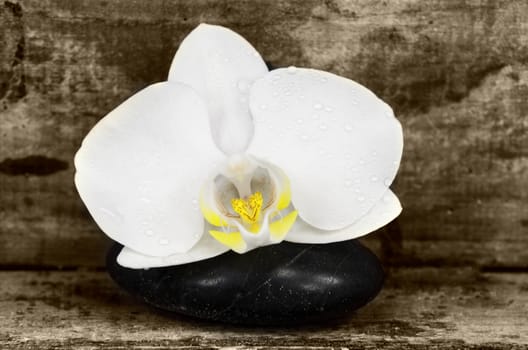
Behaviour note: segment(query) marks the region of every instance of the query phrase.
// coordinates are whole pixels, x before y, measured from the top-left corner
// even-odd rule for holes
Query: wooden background
[[[5,309],[16,313],[13,300],[22,295],[28,303],[26,280],[66,278],[75,285],[78,274],[64,270],[100,270],[109,242],[92,221],[73,187],[73,156],[85,134],[102,116],[139,89],[165,78],[174,52],[185,35],[201,22],[225,25],[246,37],[272,66],[296,65],[322,69],[354,79],[370,88],[394,108],[405,132],[404,157],[394,189],[405,207],[398,221],[363,240],[380,256],[389,272],[389,290],[412,304],[412,289],[393,276],[404,276],[416,286],[436,278],[449,279],[450,293],[466,294],[468,290],[455,286],[472,284],[499,299],[490,301],[490,308],[502,311],[489,320],[510,320],[505,334],[483,331],[472,340],[515,343],[528,342],[525,335],[515,336],[525,324],[514,311],[504,313],[503,298],[515,300],[528,289],[528,4],[527,0],[397,0],[311,0],[145,1],[113,0],[1,0],[0,5],[0,269],[4,275]],[[18,323],[1,323],[2,327],[16,333],[9,338],[17,344],[25,336]],[[497,297],[496,292],[507,293],[496,284],[506,278],[510,295]],[[472,323],[489,316],[483,303],[479,312],[475,313]],[[105,278],[101,272],[94,272],[94,283]],[[391,302],[382,297],[373,310]],[[346,343],[318,342],[322,346],[340,346]],[[372,333],[379,313],[371,314]],[[348,325],[353,328],[365,320],[360,317]],[[416,322],[429,322],[419,312]],[[43,274],[39,270],[63,269]],[[175,344],[182,347],[193,344],[182,342]],[[126,298],[116,290],[115,298]],[[460,326],[456,316],[450,320]],[[460,276],[452,271],[467,271]],[[412,307],[406,304],[395,311]],[[103,285],[114,288],[107,280]]]

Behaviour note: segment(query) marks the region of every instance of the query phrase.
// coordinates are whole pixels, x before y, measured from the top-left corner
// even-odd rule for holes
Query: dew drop
[[[304,123],[303,122],[303,119],[299,118],[298,120],[297,118],[297,123],[300,124]]]
[[[238,89],[242,92],[246,92],[248,90],[249,86],[248,82],[246,80],[242,79],[243,80],[239,80],[237,84]]]
[[[261,111],[262,110],[266,110],[267,108],[268,107],[264,104],[260,106]]]
[[[360,165],[364,165],[365,163],[365,162],[362,158],[359,162]]]
[[[116,216],[116,214],[110,210],[102,207],[101,209],[100,207],[100,211],[107,215],[107,216],[111,216],[109,217],[115,218]]]
[[[317,110],[321,110],[323,107],[323,105],[319,103],[317,103],[313,105],[313,108]]]
[[[323,130],[327,130],[328,126],[325,124],[320,124],[319,127],[319,129]]]
[[[384,185],[388,187],[391,185],[392,181],[388,178],[387,178],[385,179],[384,180]]]
[[[277,81],[281,79],[281,76],[277,74],[278,75],[274,75],[272,79],[273,81]]]
[[[346,124],[348,125],[345,125],[345,131],[349,132],[353,131],[353,127],[349,124]]]
[[[159,241],[159,244],[162,245],[167,245],[169,244],[169,240],[165,238],[161,238]]]
[[[372,177],[371,178],[372,183],[373,182],[377,182],[378,181],[378,177],[374,176]]]
[[[307,141],[309,139],[308,135],[302,135],[301,138],[303,141]]]
[[[363,196],[359,196],[356,198],[359,202],[363,202],[365,199],[365,197]]]
[[[153,236],[154,234],[153,230],[149,229],[148,229],[144,231],[144,234],[148,236]]]
[[[352,158],[352,154],[348,153],[345,154],[345,159],[351,159]]]
[[[287,68],[287,72],[290,74],[295,74],[297,72],[297,68],[294,66],[290,66]]]
[[[321,117],[317,114],[315,114],[311,117],[314,119],[318,119]]]
[[[324,83],[328,81],[329,80],[325,77],[322,77],[320,80],[320,82]]]
[[[331,112],[334,110],[332,108],[327,106],[326,108],[325,106],[325,111],[327,112]]]
[[[345,187],[351,187],[352,185],[352,181],[348,180],[347,179],[344,183]]]

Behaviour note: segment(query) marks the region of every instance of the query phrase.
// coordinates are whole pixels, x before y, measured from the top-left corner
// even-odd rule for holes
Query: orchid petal
[[[291,67],[272,71],[253,85],[250,97],[250,107],[255,121],[255,134],[247,151],[275,164],[283,170],[291,180],[292,201],[301,218],[311,225],[324,230],[334,230],[347,227],[361,218],[379,201],[395,177],[402,153],[403,141],[401,126],[390,107],[361,85],[345,78],[330,73],[314,70]]]
[[[211,122],[213,137],[219,148],[226,154],[242,153],[246,148],[253,133],[253,126],[248,104],[250,87],[256,79],[265,75],[269,71],[258,52],[242,37],[229,29],[219,26],[201,24],[182,41],[171,65],[168,80],[182,82],[194,88],[203,98],[206,102]]]
[[[318,229],[308,224],[302,220],[297,220],[292,229],[286,237],[287,241],[299,243],[310,243],[314,244],[336,242],[357,238],[367,234],[380,228],[390,222],[400,214],[402,209],[401,205],[397,197],[391,190],[387,190],[382,199],[375,204],[366,215],[356,222],[345,228],[333,231],[329,231]]]
[[[191,89],[183,84],[167,82],[149,86],[127,100],[107,115],[88,133],[75,157],[76,176],[75,182],[82,200],[101,229],[111,238],[139,253],[155,256],[164,256],[189,250],[200,238],[204,230],[204,222],[198,202],[201,185],[206,178],[212,164],[219,161],[224,157],[214,144],[210,136],[206,107],[198,95]]]
[[[145,255],[137,252],[129,248],[124,247],[118,256],[117,261],[121,266],[129,268],[152,268],[177,265],[185,264],[211,258],[219,255],[229,250],[230,249],[219,243],[208,234],[204,233],[200,241],[187,252],[174,254],[164,257],[158,257]]]

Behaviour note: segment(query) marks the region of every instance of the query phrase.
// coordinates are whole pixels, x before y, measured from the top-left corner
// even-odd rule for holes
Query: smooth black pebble
[[[207,260],[179,266],[144,269],[128,269],[117,264],[116,258],[122,247],[119,243],[113,246],[107,257],[107,268],[112,278],[125,290],[152,306],[170,312],[221,322],[252,325],[287,325],[317,322],[344,316],[371,301],[379,292],[383,284],[384,274],[379,261],[374,254],[355,240],[328,244],[298,244],[286,242],[257,249],[242,255],[231,252]]]

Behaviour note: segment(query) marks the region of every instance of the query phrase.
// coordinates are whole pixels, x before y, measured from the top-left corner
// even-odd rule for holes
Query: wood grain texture
[[[273,66],[299,65],[324,69],[356,80],[367,86],[392,105],[405,130],[405,154],[395,189],[406,207],[398,223],[366,240],[391,265],[464,265],[528,268],[528,117],[528,3],[523,0],[431,0],[368,1],[364,0],[195,1],[9,0],[0,2],[0,266],[100,266],[107,243],[86,212],[73,187],[73,155],[87,131],[104,115],[130,95],[149,84],[165,78],[172,56],[183,37],[201,21],[232,27],[249,40]]]
[[[0,347],[12,349],[100,348],[109,349],[287,349],[402,349],[446,349],[513,349],[528,345],[528,325],[525,320],[528,309],[528,274],[480,274],[468,269],[446,269],[422,268],[390,270],[386,287],[372,303],[345,319],[321,325],[309,325],[292,328],[245,328],[206,322],[182,317],[170,318],[158,314],[125,296],[103,272],[1,272],[0,299]]]

